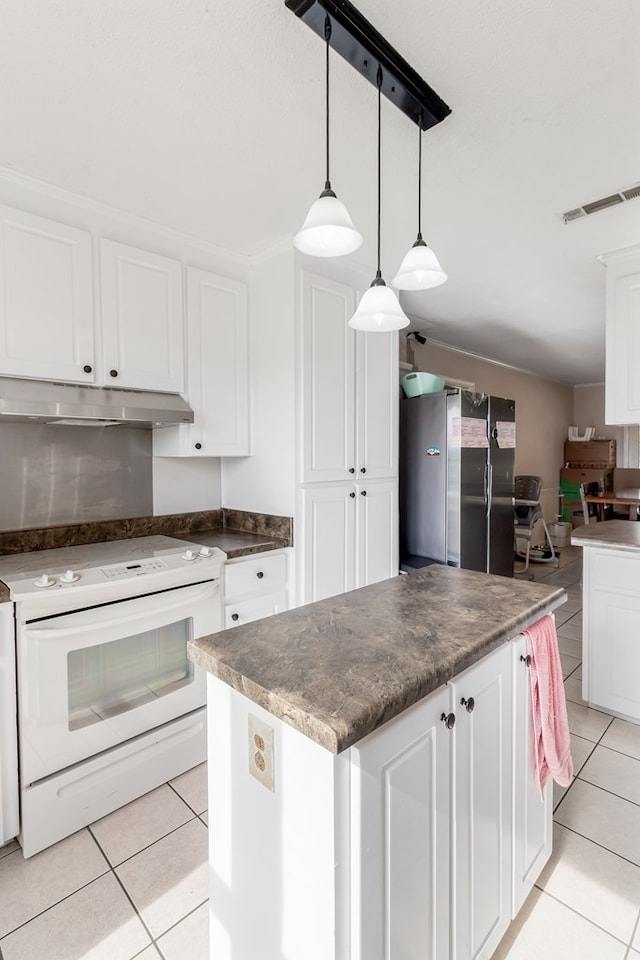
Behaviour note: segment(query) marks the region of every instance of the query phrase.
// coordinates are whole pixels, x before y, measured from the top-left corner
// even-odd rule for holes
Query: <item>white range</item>
[[[221,567],[227,556],[220,550],[165,536],[147,537],[33,552],[0,558],[0,579],[6,583],[15,606],[20,813],[20,841],[26,858],[203,761],[206,756],[206,690],[204,676],[187,658],[187,641],[218,631],[222,626]]]

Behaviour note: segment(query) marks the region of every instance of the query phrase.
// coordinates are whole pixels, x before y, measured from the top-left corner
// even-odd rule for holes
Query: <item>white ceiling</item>
[[[596,255],[640,242],[640,198],[565,226],[557,214],[640,181],[640,4],[634,0],[357,0],[356,5],[454,110],[451,116],[424,136],[423,232],[449,274],[449,282],[433,291],[405,296],[404,306],[430,338],[570,383],[602,380],[604,360],[604,271]],[[240,254],[259,255],[293,234],[323,183],[323,43],[277,0],[0,0],[0,165],[168,225]],[[366,240],[355,257],[373,273],[375,253],[375,90],[334,54],[332,61],[332,182]],[[416,233],[416,129],[386,101],[383,105],[383,273],[389,280]]]

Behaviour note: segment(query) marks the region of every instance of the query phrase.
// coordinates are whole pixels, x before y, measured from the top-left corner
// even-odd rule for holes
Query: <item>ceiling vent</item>
[[[640,197],[640,182],[636,185],[595,201],[583,204],[582,206],[564,212],[560,214],[562,221],[567,224],[597,212],[633,199]]]

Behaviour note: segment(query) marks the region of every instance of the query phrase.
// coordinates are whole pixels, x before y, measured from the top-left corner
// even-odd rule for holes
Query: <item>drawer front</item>
[[[247,600],[242,600],[235,604],[226,604],[225,609],[225,628],[241,625],[282,612],[288,608],[287,592],[283,590],[276,593],[260,596]]]
[[[242,560],[235,563],[228,563],[224,565],[225,601],[252,595],[257,592],[272,592],[286,588],[287,576],[286,556],[282,553],[276,554],[262,553]]]
[[[589,560],[590,568],[590,580],[595,588],[609,588],[617,592],[637,595],[640,581],[640,555],[634,552],[620,553],[609,550],[600,550],[592,549]]]

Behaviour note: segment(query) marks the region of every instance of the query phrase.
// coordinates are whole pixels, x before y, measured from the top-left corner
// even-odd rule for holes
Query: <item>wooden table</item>
[[[595,503],[598,507],[598,516],[599,520],[606,519],[606,507],[615,505],[629,507],[629,519],[637,519],[638,511],[640,507],[640,488],[618,488],[620,489],[599,495],[585,495],[586,503]]]

